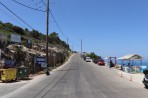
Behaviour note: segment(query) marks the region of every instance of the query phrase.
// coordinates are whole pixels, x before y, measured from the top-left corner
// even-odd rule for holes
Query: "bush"
[[[15,26],[11,29],[13,29],[13,31],[21,35],[25,35],[25,33],[23,29],[17,26]]]

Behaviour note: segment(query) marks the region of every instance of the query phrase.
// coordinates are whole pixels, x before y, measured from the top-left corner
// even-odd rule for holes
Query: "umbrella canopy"
[[[126,55],[122,57],[121,57],[117,59],[124,60],[141,60],[143,57],[137,54],[128,54],[130,55]]]

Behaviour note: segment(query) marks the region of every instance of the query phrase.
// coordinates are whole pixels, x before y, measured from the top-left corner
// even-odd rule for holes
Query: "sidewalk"
[[[119,75],[119,77],[128,79],[128,80],[132,82],[133,81],[138,83],[143,84],[142,82],[144,77],[144,74],[142,73],[132,74],[124,72],[120,70],[114,68],[115,72],[116,70]]]
[[[130,74],[132,73],[127,73],[115,68],[111,68],[119,74],[119,77],[128,79],[128,80],[132,82],[136,82],[140,84],[143,84],[143,81],[142,83],[144,76],[144,74],[142,73]],[[107,67],[108,67],[106,63],[105,65]]]

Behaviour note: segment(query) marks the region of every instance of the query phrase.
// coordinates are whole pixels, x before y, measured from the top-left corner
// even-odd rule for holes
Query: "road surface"
[[[50,76],[42,75],[30,81],[24,85],[19,88],[15,89],[14,91],[10,92],[3,96],[0,97],[3,98],[148,98],[148,90],[144,88],[144,86],[138,83],[130,81],[124,78],[121,78],[117,72],[112,69],[108,68],[104,66],[99,66],[90,62],[85,62],[81,57],[80,59],[80,54],[74,54],[67,63],[59,68],[52,72]]]

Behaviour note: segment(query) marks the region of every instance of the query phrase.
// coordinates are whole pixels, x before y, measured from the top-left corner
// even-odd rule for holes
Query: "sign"
[[[21,43],[21,36],[13,34],[11,34],[11,42],[14,42]]]
[[[26,47],[28,48],[32,48],[32,41],[31,40],[27,40],[27,44]]]
[[[4,68],[14,68],[15,66],[16,60],[5,60],[4,64]]]
[[[42,69],[43,68],[46,68],[47,66],[47,62],[45,57],[36,57],[36,63],[41,64]]]

